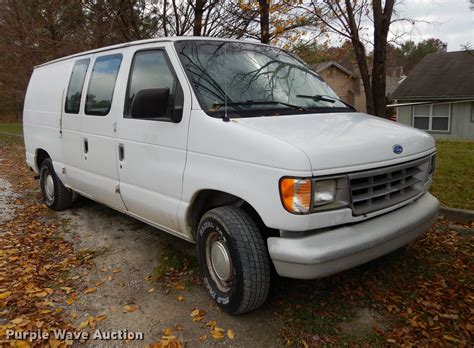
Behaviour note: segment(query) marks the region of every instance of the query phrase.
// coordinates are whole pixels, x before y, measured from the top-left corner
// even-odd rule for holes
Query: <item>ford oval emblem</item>
[[[403,151],[403,147],[401,145],[397,144],[393,146],[393,152],[396,154],[401,154]]]

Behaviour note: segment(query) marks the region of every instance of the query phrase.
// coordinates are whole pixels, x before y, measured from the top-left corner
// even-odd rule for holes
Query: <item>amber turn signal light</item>
[[[284,178],[280,180],[280,193],[283,205],[289,212],[301,214],[302,213],[307,213],[310,209],[311,202],[312,182],[310,179],[294,178]]]

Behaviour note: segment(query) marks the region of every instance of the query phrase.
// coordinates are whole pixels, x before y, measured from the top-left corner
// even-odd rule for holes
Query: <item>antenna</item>
[[[226,46],[226,42],[224,41],[224,87],[224,112],[223,121],[225,122],[229,122],[230,120],[228,116],[228,111],[227,107],[228,103],[227,92],[227,70],[226,65],[227,61]]]

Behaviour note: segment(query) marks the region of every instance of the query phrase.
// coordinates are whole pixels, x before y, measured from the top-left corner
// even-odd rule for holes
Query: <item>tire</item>
[[[55,172],[51,159],[48,158],[43,161],[41,165],[40,172],[40,184],[41,190],[45,204],[50,208],[57,211],[66,209],[70,207],[72,203],[73,197],[73,191],[65,187]]]
[[[218,306],[227,313],[235,315],[252,311],[260,307],[266,300],[270,285],[270,262],[265,243],[257,226],[247,213],[237,207],[225,206],[213,209],[203,215],[200,221],[197,233],[197,253],[204,284],[210,295]]]

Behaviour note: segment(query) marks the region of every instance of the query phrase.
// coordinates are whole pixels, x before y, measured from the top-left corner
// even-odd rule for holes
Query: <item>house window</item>
[[[413,111],[413,126],[419,129],[428,131],[441,132],[449,132],[450,119],[451,109],[451,103],[445,103],[443,104],[432,104],[418,105],[414,106]]]

